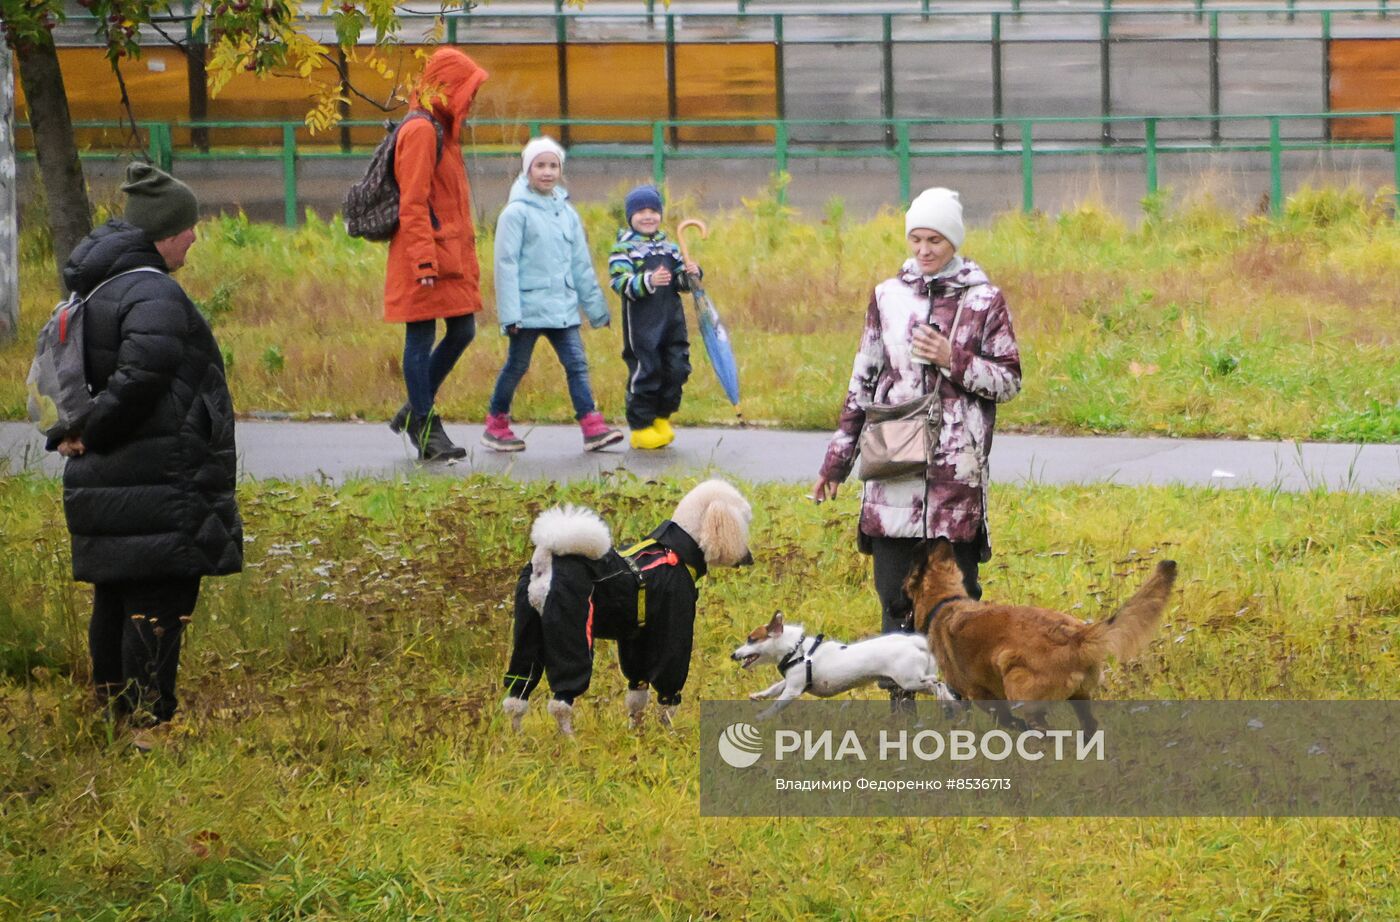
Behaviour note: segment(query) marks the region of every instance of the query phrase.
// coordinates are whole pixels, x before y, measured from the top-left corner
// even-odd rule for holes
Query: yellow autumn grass
[[[1400,441],[1400,415],[1394,381],[1400,378],[1400,316],[1393,308],[1400,287],[1400,230],[1383,195],[1372,199],[1356,189],[1304,190],[1289,200],[1281,218],[1237,217],[1200,200],[1175,207],[1163,196],[1147,202],[1146,218],[1132,226],[1091,202],[1056,216],[1012,214],[971,231],[964,248],[1008,294],[1023,354],[1025,390],[1001,412],[1001,426],[1010,429],[1376,441]],[[295,232],[228,217],[206,222],[181,280],[212,317],[229,363],[238,410],[386,420],[402,401],[401,328],[380,322],[384,247],[347,238],[336,224],[311,219]],[[822,429],[834,424],[872,285],[896,271],[903,257],[902,222],[893,212],[855,221],[836,199],[820,214],[800,215],[782,206],[771,189],[737,210],[708,215],[712,236],[695,244],[708,289],[729,324],[740,363],[746,416],[765,425]],[[0,353],[0,415],[23,416],[23,381],[35,333],[57,296],[41,244],[31,233],[25,264],[22,336]],[[480,334],[439,398],[450,419],[480,422],[506,347],[489,307],[480,317]],[[562,422],[573,419],[562,372],[549,350],[542,348],[514,408],[521,420]],[[585,335],[598,403],[610,418],[621,419],[625,385],[620,322]],[[728,424],[735,419],[696,342],[681,422]],[[600,277],[620,218],[618,200],[581,206]],[[487,304],[493,303],[491,221],[486,221],[479,244]],[[695,215],[691,202],[672,202],[672,215]],[[618,298],[606,292],[615,318]]]
[[[703,585],[692,669],[675,731],[628,729],[613,647],[600,643],[593,688],[579,703],[578,740],[561,740],[538,706],[514,736],[498,705],[510,631],[508,601],[533,515],[554,502],[577,501],[599,508],[621,537],[644,534],[689,485],[619,478],[567,487],[480,478],[318,486],[251,483],[242,489],[250,567],[240,576],[208,581],[182,660],[183,729],[169,749],[138,759],[84,705],[86,591],[70,582],[57,485],[24,475],[0,482],[0,800],[0,915],[7,918],[494,919],[1350,919],[1400,916],[1393,866],[1400,826],[1382,819],[718,819],[698,815],[698,701],[739,698],[769,679],[736,670],[727,653],[774,609],[843,640],[873,632],[879,620],[865,559],[853,551],[854,499],[813,507],[789,487],[754,487],[756,568],[713,573]],[[988,594],[1102,617],[1157,558],[1176,558],[1182,575],[1161,633],[1138,662],[1109,669],[1103,698],[1396,698],[1400,500],[1391,495],[1031,486],[992,492],[996,555],[983,574]]]

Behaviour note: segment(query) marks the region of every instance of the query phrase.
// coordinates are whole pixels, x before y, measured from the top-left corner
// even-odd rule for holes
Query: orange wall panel
[[[188,118],[188,80],[185,55],[172,48],[145,49],[140,59],[123,61],[121,70],[137,121]],[[103,48],[62,48],[59,53],[71,118],[75,121],[117,121],[126,119],[119,87]],[[77,129],[76,136],[80,150],[86,147],[120,147],[130,142],[129,133],[118,130]],[[20,81],[16,78],[16,120],[27,120],[28,115]],[[32,146],[28,131],[19,132],[19,143],[26,149]]]
[[[569,113],[572,118],[652,120],[668,117],[665,48],[660,43],[624,43],[604,45],[568,45]],[[773,118],[776,112],[775,51],[770,43],[740,43],[724,45],[681,44],[676,46],[677,106],[679,118]],[[471,137],[478,144],[520,145],[528,137],[527,121],[542,120],[547,131],[559,131],[548,122],[560,112],[557,45],[545,44],[459,44],[492,74],[476,101],[478,118],[514,120],[515,125],[478,127]],[[302,121],[336,74],[328,67],[308,79],[238,73],[208,103],[208,121]],[[149,48],[140,59],[124,63],[123,72],[138,120],[175,122],[189,119],[186,58],[175,49]],[[60,54],[74,119],[116,121],[123,117],[117,85],[102,49],[62,48]],[[418,53],[431,51],[430,46],[405,45],[386,56],[393,75],[387,80],[366,62],[363,52],[348,63],[352,86],[372,99],[386,102],[396,82],[409,87],[424,65]],[[770,128],[689,128],[680,132],[681,141],[738,142],[772,141]],[[209,142],[215,148],[281,144],[280,129],[210,129]],[[571,141],[651,143],[649,128],[584,126],[572,128]],[[304,127],[296,132],[300,144],[339,144],[345,132],[356,146],[374,145],[383,137],[383,128],[374,125],[313,135]],[[375,122],[403,117],[402,107],[389,113],[351,92],[348,118]],[[80,131],[79,144],[107,147],[122,145],[121,131]],[[174,139],[178,146],[189,144],[188,131],[179,130]],[[19,93],[20,116],[24,118],[23,97]]]
[[[603,45],[568,45],[569,113],[570,118],[616,119],[646,119],[665,118],[667,110],[666,76],[664,47],[658,44],[635,43]],[[648,127],[571,127],[571,141],[624,141],[649,144],[652,134]]]
[[[1400,39],[1379,39],[1357,40],[1348,39],[1331,41],[1331,75],[1329,88],[1330,108],[1334,111],[1400,111]],[[1388,141],[1394,138],[1394,120],[1390,118],[1358,118],[1331,121],[1332,137],[1341,140],[1371,140]]]
[[[766,119],[776,117],[777,102],[775,69],[776,51],[772,43],[735,43],[721,45],[699,44],[681,44],[676,47],[678,117],[684,119]],[[712,127],[683,128],[679,135],[682,141],[736,142],[773,141],[774,133],[771,128]]]

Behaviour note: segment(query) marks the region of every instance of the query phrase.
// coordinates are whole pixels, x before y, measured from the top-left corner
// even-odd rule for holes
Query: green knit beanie
[[[198,219],[198,205],[195,195],[188,186],[156,167],[145,162],[133,162],[127,166],[126,181],[120,188],[128,197],[124,215],[126,221],[144,230],[150,240],[157,241],[172,237],[194,226]]]

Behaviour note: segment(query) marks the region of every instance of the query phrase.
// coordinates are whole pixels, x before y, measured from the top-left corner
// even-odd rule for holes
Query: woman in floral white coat
[[[833,498],[854,465],[866,407],[872,404],[897,404],[939,390],[943,423],[934,457],[923,475],[864,483],[859,530],[859,549],[873,555],[876,590],[882,606],[884,632],[906,629],[912,605],[901,587],[919,544],[926,539],[945,538],[953,543],[969,596],[981,597],[977,566],[991,557],[986,505],[988,466],[997,404],[1014,398],[1021,386],[1020,356],[1008,308],[1000,290],[991,284],[980,267],[958,255],[964,236],[961,204],[956,191],[933,187],[916,198],[905,217],[910,256],[896,276],[877,285],[868,307],[862,339],[837,430],[828,449],[812,494],[817,501]],[[951,329],[961,301],[956,329]]]

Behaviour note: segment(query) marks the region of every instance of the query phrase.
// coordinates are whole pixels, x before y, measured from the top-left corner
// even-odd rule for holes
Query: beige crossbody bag
[[[865,422],[858,443],[859,466],[858,477],[865,481],[895,480],[925,471],[933,459],[939,440],[942,417],[937,376],[944,372],[937,368],[934,386],[929,393],[897,404],[872,404],[866,410]],[[948,337],[951,345],[970,287],[960,296]]]

